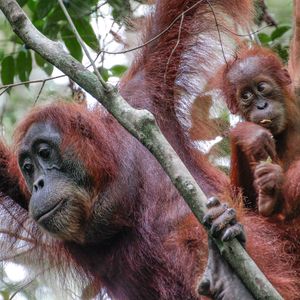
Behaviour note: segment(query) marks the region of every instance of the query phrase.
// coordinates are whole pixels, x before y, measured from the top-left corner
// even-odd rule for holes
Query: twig
[[[266,5],[264,0],[257,0],[257,6],[259,10],[260,8],[260,13],[258,16],[257,20],[258,24],[260,24],[264,21],[267,24],[272,27],[277,27],[278,25],[275,19],[269,14],[268,10],[267,5]]]
[[[12,87],[7,87],[3,86],[1,87],[0,88],[0,89],[5,88],[3,89],[5,90],[1,91],[0,96],[2,96],[5,92],[11,88]]]
[[[162,31],[154,37],[142,44],[135,47],[133,47],[129,49],[118,51],[112,51],[102,50],[98,52],[95,61],[94,59],[95,62],[101,53],[106,54],[117,55],[124,54],[135,51],[144,47],[156,40],[166,33],[176,22],[181,17],[193,7],[190,7],[190,8],[186,10],[175,18],[167,28]],[[239,34],[226,27],[226,26],[217,22],[216,23],[217,27],[222,27],[227,31],[232,34],[236,36],[242,37],[246,37],[249,36],[249,33],[246,34]],[[252,32],[250,32],[250,34],[256,34],[271,26],[272,25],[266,25]],[[205,0],[201,0],[193,6],[194,9],[194,6],[200,3]]]
[[[77,40],[80,44],[89,60],[99,81],[100,81],[103,87],[107,86],[106,85],[106,84],[99,72],[96,66],[94,61],[91,57],[89,52],[84,42],[78,32],[62,0],[58,0],[59,3],[72,30]]]
[[[45,85],[46,81],[44,80],[42,83],[41,87],[40,88],[37,96],[34,102],[34,104],[35,106],[38,100]]]
[[[209,0],[206,0],[206,1],[210,8],[214,18],[218,34],[218,36],[219,40],[222,53],[224,60],[227,66],[228,63],[226,58],[225,51],[223,45],[221,34],[219,29],[219,25],[218,20],[216,16],[215,12]]]
[[[25,227],[23,223],[20,222],[19,218],[16,217],[9,208],[10,207],[7,207],[5,203],[2,200],[1,206],[3,207],[7,214],[9,214],[11,218],[15,220],[15,222],[17,222],[20,226],[28,235],[32,237],[32,240],[34,240],[34,239],[30,231]]]
[[[33,278],[29,280],[17,289],[9,298],[9,300],[11,300],[20,292],[27,287],[33,283],[36,278],[47,271],[48,271],[53,267],[49,267],[49,268],[43,270],[37,273]]]
[[[33,283],[33,281],[38,277],[35,277],[33,278],[24,284],[20,287],[13,293],[12,294],[9,298],[9,300],[11,300],[20,292],[27,287]]]
[[[104,2],[104,3],[99,4],[98,3],[96,7],[86,14],[86,16],[88,16],[94,13],[95,12],[97,12],[100,8],[108,3],[108,0],[107,0],[105,1]]]
[[[248,37],[250,35],[255,35],[260,32],[267,28],[271,27],[270,25],[266,25],[254,31],[251,31],[246,34],[238,34],[238,33],[231,30],[225,26],[221,24],[219,24],[219,27],[223,27],[225,30],[234,35],[240,37]]]
[[[19,239],[26,242],[33,243],[35,244],[37,242],[33,239],[31,239],[20,235],[12,232],[8,230],[4,229],[0,229],[0,234],[3,234],[8,235],[17,239]]]
[[[17,258],[27,254],[34,250],[35,250],[34,246],[33,248],[30,248],[24,251],[19,252],[15,254],[7,256],[0,256],[0,261],[2,262],[7,261],[11,261],[16,259]]]
[[[1,96],[2,94],[3,93],[6,92],[7,89],[10,88],[22,85],[36,83],[40,83],[60,78],[67,76],[67,75],[63,74],[65,75],[54,76],[56,77],[51,77],[44,79],[33,80],[29,81],[25,81],[17,83],[9,84],[0,86],[0,89],[5,89],[0,95]]]
[[[182,14],[180,22],[178,36],[177,41],[168,58],[165,71],[164,76],[164,83],[166,83],[166,81],[168,69],[169,64],[171,59],[179,44],[180,43],[181,33],[184,17],[184,14]]]
[[[44,79],[33,80],[20,82],[11,84],[4,85],[0,86],[0,90],[2,89],[6,89],[0,93],[0,96],[6,92],[9,88],[11,88],[22,85],[38,83],[44,83],[44,84],[48,81],[60,78],[66,77],[68,75],[62,74],[64,75],[60,75],[52,77],[51,77]],[[86,68],[92,67],[91,66],[91,64],[89,64]],[[98,56],[97,56],[94,61],[95,62],[98,58]]]
[[[142,44],[138,46],[128,49],[121,51],[114,52],[103,50],[101,50],[98,54],[98,55],[102,53],[109,54],[124,54],[137,50],[146,46],[159,38],[171,29],[178,19],[179,20],[184,15],[188,12],[193,9],[198,5],[204,1],[205,0],[200,0],[177,16],[165,29],[155,36],[149,40]]]

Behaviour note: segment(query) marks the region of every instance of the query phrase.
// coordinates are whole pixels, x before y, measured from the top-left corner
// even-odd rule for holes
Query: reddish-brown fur
[[[250,57],[259,57],[260,67],[262,69],[256,69],[250,76],[254,77],[262,73],[274,79],[282,88],[287,98],[287,104],[291,107],[293,113],[294,109],[295,101],[289,86],[288,85],[290,82],[287,81],[286,73],[283,71],[284,67],[283,63],[280,60],[275,53],[268,49],[256,46],[249,48],[247,46],[243,46],[236,54],[236,58],[233,60],[228,62],[226,66],[223,67],[218,76],[219,86],[223,92],[227,103],[228,107],[233,114],[240,113],[239,105],[236,98],[236,93],[237,87],[242,83],[239,81],[233,83],[229,80],[228,75],[229,71],[236,65],[242,61]],[[244,79],[244,75],[242,75],[240,80],[242,81]]]
[[[285,173],[285,179],[282,191],[283,198],[282,213],[284,217],[297,215],[300,203],[299,199],[300,193],[298,185],[299,181],[298,162],[297,157],[299,156],[298,145],[300,138],[300,122],[299,124],[300,111],[297,105],[295,96],[290,84],[291,82],[283,65],[277,56],[271,50],[256,46],[249,49],[245,47],[238,52],[236,59],[232,61],[222,70],[220,82],[222,82],[221,87],[224,93],[227,104],[232,113],[237,113],[242,114],[237,98],[237,88],[247,77],[254,77],[262,74],[267,77],[273,79],[283,92],[286,111],[286,129],[275,138],[276,144],[276,163],[280,165]],[[234,187],[242,188],[245,199],[245,203],[247,207],[256,208],[257,193],[254,187],[253,167],[250,163],[250,159],[241,149],[238,145],[241,144],[243,139],[247,139],[253,130],[256,131],[256,127],[252,129],[253,124],[249,123],[247,127],[238,126],[232,130],[231,147],[232,151],[231,156],[231,182]],[[240,81],[230,82],[228,74],[234,67],[250,57],[257,57],[259,60],[259,69],[256,69],[247,75],[241,73]],[[236,138],[239,137],[239,142]]]
[[[92,284],[96,294],[102,286],[115,299],[200,299],[195,292],[196,284],[205,266],[207,254],[207,246],[206,235],[162,169],[149,152],[145,149],[102,109],[96,109],[89,111],[86,107],[75,104],[59,103],[36,109],[21,123],[16,133],[16,150],[23,136],[32,123],[47,120],[53,122],[62,134],[63,140],[62,148],[65,152],[69,145],[75,149],[78,156],[94,180],[95,195],[105,188],[111,188],[116,197],[122,199],[122,208],[115,212],[114,226],[105,229],[113,233],[111,239],[91,245],[80,245],[68,242],[56,241],[41,231],[33,221],[28,218],[27,210],[18,205],[29,199],[24,188],[24,181],[16,164],[16,157],[1,145],[0,182],[7,182],[6,186],[1,186],[1,192],[9,197],[4,197],[1,203],[1,228],[7,228],[9,232],[0,253],[15,253],[16,240],[23,239],[31,248],[22,255],[36,264],[40,260],[46,271],[52,266],[63,278],[70,270],[84,287]],[[180,42],[167,67],[167,62],[177,41],[180,20],[167,33],[144,49],[120,85],[121,94],[135,107],[146,108],[154,113],[162,130],[207,195],[211,195],[229,190],[227,177],[209,164],[206,157],[196,151],[181,126],[175,113],[177,102],[176,91],[186,84],[186,90],[190,88],[187,77],[183,77],[179,88],[175,81],[182,63],[183,55],[190,56],[190,65],[183,66],[191,72],[197,60],[197,71],[200,76],[207,77],[207,44],[195,41],[193,33],[215,33],[215,24],[206,2],[199,3],[197,7],[185,14]],[[300,293],[299,278],[294,265],[294,252],[290,250],[288,241],[283,239],[281,231],[258,216],[244,215],[240,221],[245,224],[248,237],[248,248],[250,253],[261,268],[286,299],[296,299]],[[158,7],[155,14],[149,18],[146,39],[151,38],[161,31],[180,13],[198,1],[158,0]],[[249,1],[216,1],[211,1],[215,7],[227,12],[237,21],[246,18],[249,11]],[[20,189],[16,186],[14,181],[17,176],[20,180]],[[8,159],[13,162],[7,172]]]

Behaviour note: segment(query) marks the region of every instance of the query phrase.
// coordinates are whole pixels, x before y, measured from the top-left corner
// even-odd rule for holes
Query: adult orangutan
[[[53,269],[65,277],[69,270],[84,287],[92,287],[96,295],[102,288],[114,299],[203,299],[196,290],[207,261],[207,241],[206,234],[155,159],[102,108],[88,109],[85,105],[57,103],[33,110],[21,123],[15,133],[14,152],[2,143],[0,150],[0,189],[3,196],[1,204],[1,225],[7,238],[1,245],[1,253],[7,253],[9,260],[15,254],[35,261],[35,266],[41,260],[45,271]],[[154,113],[163,132],[205,192],[209,196],[230,190],[228,181],[224,174],[213,167],[204,156],[195,149],[181,125],[184,117],[178,110],[182,88],[189,94],[196,90],[188,82],[188,75],[196,73],[204,78],[209,77],[207,57],[210,46],[202,39],[218,35],[209,5],[204,1],[161,0],[157,2],[155,12],[149,17],[145,39],[150,39],[162,32],[179,14],[185,11],[184,16],[166,33],[143,48],[136,61],[120,84],[120,92],[135,107],[148,109]],[[271,281],[286,299],[296,299],[300,292],[298,273],[293,268],[293,254],[286,251],[290,242],[282,239],[279,229],[258,216],[243,215],[241,219],[245,226],[248,241],[246,246],[251,255]],[[216,299],[254,299],[210,245],[211,255],[207,276],[201,284],[200,292]],[[235,219],[235,212],[213,198],[208,204],[210,208],[205,220],[211,224],[212,233],[226,240],[236,236],[243,241],[243,232]],[[216,12],[227,13],[236,22],[245,21],[250,10],[250,1],[243,0],[219,1],[210,1]]]

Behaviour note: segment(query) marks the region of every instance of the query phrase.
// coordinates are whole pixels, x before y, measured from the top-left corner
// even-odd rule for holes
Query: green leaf
[[[4,57],[4,50],[2,49],[0,49],[0,61],[2,61]]]
[[[109,70],[103,67],[102,67],[98,68],[98,69],[100,73],[100,74],[105,82],[109,79]]]
[[[52,73],[54,68],[54,66],[52,64],[48,63],[46,63],[46,67],[45,65],[44,70],[49,77]]]
[[[11,41],[18,44],[23,45],[24,43],[17,35],[13,35],[10,39]]]
[[[269,43],[270,41],[271,43],[271,37],[268,35],[264,33],[260,33],[259,32],[258,37],[261,43],[265,45]]]
[[[36,3],[37,5],[36,0],[29,0],[27,3],[27,5],[32,12],[34,12],[36,8]]]
[[[76,39],[73,32],[68,28],[66,27],[64,27],[61,32],[62,36],[62,38],[71,55],[79,61],[81,62],[83,55],[82,50],[80,45]]]
[[[69,0],[68,3],[68,10],[73,20],[74,19],[79,19],[85,16],[89,15],[94,11],[96,3],[97,5],[99,1],[97,0],[84,0],[86,1],[78,0]]]
[[[17,0],[18,4],[22,7],[29,1],[27,0]]]
[[[29,78],[30,75],[32,70],[32,55],[30,50],[27,50],[26,53],[26,69],[27,77]]]
[[[40,19],[38,20],[34,20],[33,23],[36,28],[40,31],[41,31],[44,26],[45,22],[45,20]]]
[[[116,65],[114,66],[110,69],[110,70],[113,76],[120,77],[124,74],[127,69],[127,66],[123,65]]]
[[[35,15],[36,13],[36,19],[41,19],[47,16],[53,8],[55,6],[56,2],[55,0],[50,0],[44,1],[46,0],[40,0],[37,5],[36,8]]]
[[[81,37],[88,46],[96,52],[99,52],[100,48],[99,49],[99,44],[98,39],[88,19],[86,18],[83,18],[79,19],[75,19],[73,20],[77,30]]]
[[[115,21],[120,22],[120,20],[124,18],[125,17],[129,16],[131,12],[131,8],[130,3],[128,0],[108,0],[108,4],[112,7],[112,15]]]
[[[4,58],[1,64],[1,78],[3,85],[5,85],[13,83],[14,79],[15,71],[15,66],[14,59],[12,56],[8,56]]]
[[[21,81],[28,81],[28,79],[26,69],[26,52],[27,51],[23,50],[21,51],[20,51],[16,59],[16,67],[18,76]]]
[[[38,54],[35,51],[34,56],[35,54],[35,60],[38,66],[44,70],[49,77],[52,74],[53,70],[53,65],[49,63]]]
[[[51,21],[52,22],[48,22],[48,19],[43,29],[43,33],[49,38],[53,40],[56,40],[59,32],[60,31],[60,27],[58,23],[56,21],[55,23]]]
[[[35,52],[35,54],[34,52],[35,60],[38,66],[42,68],[44,68],[46,62],[39,54]]]
[[[23,81],[28,81],[29,79],[30,74],[32,70],[32,61],[31,52],[28,50],[23,50],[21,51],[20,51],[16,59],[16,70],[20,80]]]
[[[272,31],[271,38],[273,42],[274,40],[279,38],[284,35],[287,31],[291,29],[291,27],[289,26],[279,26],[281,27],[277,27],[273,32]]]
[[[272,46],[272,50],[278,54],[284,62],[284,63],[288,63],[288,59],[289,55],[288,51],[289,47],[287,46],[282,46],[281,44],[277,43],[276,44]]]
[[[51,23],[52,24],[59,21],[64,20],[65,20],[65,16],[61,8],[57,6],[56,6],[53,11],[49,14],[47,18],[47,22]]]

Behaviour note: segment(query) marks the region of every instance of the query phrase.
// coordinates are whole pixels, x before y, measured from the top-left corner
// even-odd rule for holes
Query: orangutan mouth
[[[37,222],[40,223],[44,221],[56,213],[62,206],[65,202],[65,200],[63,199],[59,201],[53,206],[48,210],[39,215],[36,219]]]
[[[264,119],[260,121],[260,124],[265,125],[267,124],[271,124],[272,122],[272,120],[268,119]]]

